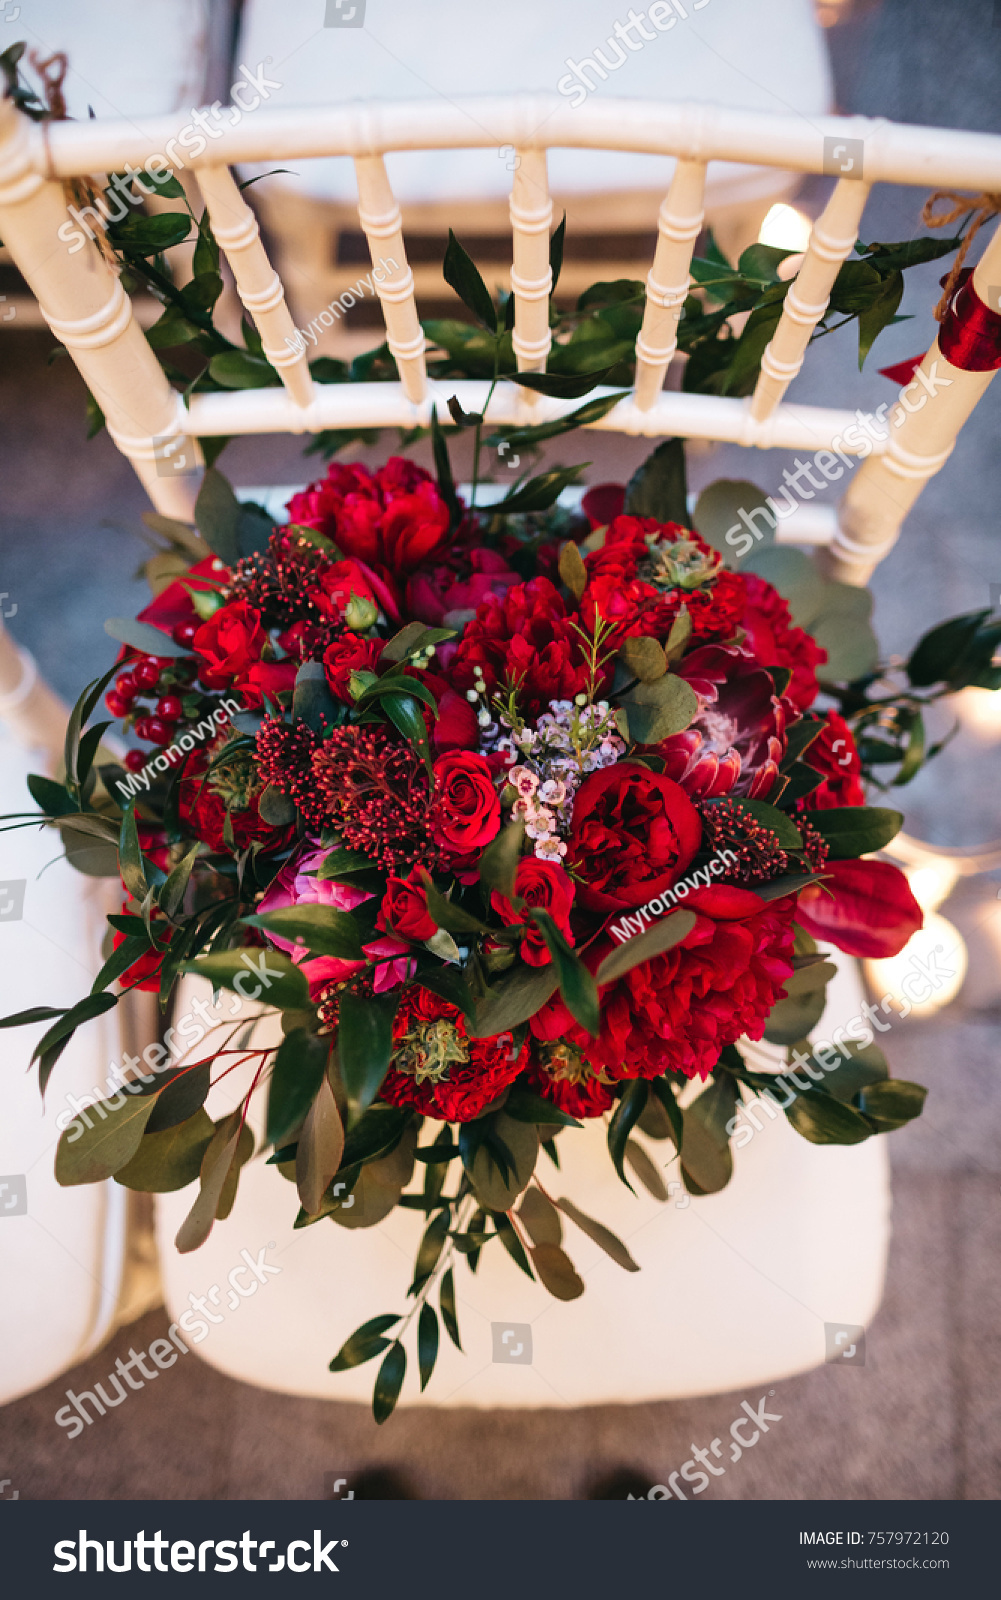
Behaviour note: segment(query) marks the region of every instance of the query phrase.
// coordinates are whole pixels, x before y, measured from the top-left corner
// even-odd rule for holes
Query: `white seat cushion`
[[[607,43],[618,14],[602,0],[578,0],[571,10],[560,0],[511,0],[498,15],[479,15],[463,0],[435,0],[433,12],[408,0],[380,0],[371,6],[363,27],[323,27],[320,0],[247,0],[238,58],[251,65],[270,59],[269,75],[282,84],[269,103],[281,107],[322,104],[349,98],[392,100],[536,90],[567,93],[568,59],[580,64],[598,48],[609,63],[618,59]],[[810,0],[770,0],[765,26],[760,10],[742,0],[715,0],[697,11],[685,0],[677,7],[688,14],[665,33],[643,24],[656,37],[632,52],[604,81],[588,70],[595,94],[645,99],[693,99],[745,108],[817,116],[831,109],[831,81],[825,46]],[[397,198],[402,202],[483,201],[505,197],[510,189],[509,153],[491,149],[394,153],[386,162]],[[550,154],[550,185],[557,196],[644,190],[665,191],[675,164],[670,158],[562,148]],[[785,176],[767,169],[712,162],[706,187],[709,207],[785,192]],[[296,161],[297,179],[275,178],[273,184],[294,187],[314,198],[354,203],[356,194],[352,162],[343,159]]]
[[[412,1352],[402,1403],[459,1406],[578,1406],[694,1396],[773,1382],[825,1361],[825,1321],[865,1326],[881,1298],[889,1233],[888,1158],[882,1137],[851,1147],[817,1147],[806,1142],[779,1116],[760,1115],[762,1129],[735,1156],[735,1178],[719,1195],[690,1200],[677,1184],[668,1205],[626,1190],[610,1166],[602,1121],[560,1136],[561,1173],[542,1156],[538,1175],[551,1194],[567,1197],[624,1238],[643,1270],[627,1275],[567,1221],[564,1244],[587,1284],[585,1296],[570,1304],[559,1303],[521,1273],[497,1243],[486,1248],[475,1277],[460,1260],[455,1275],[463,1356],[443,1336],[438,1366],[425,1396],[419,1396]],[[398,1211],[373,1229],[347,1230],[326,1219],[296,1233],[297,1191],[257,1157],[243,1171],[234,1210],[197,1253],[178,1257],[172,1240],[196,1193],[194,1188],[158,1198],[158,1229],[165,1300],[173,1320],[190,1309],[189,1296],[209,1296],[217,1319],[196,1346],[201,1357],[230,1376],[284,1393],[368,1402],[376,1364],[333,1375],[326,1368],[344,1339],[361,1323],[381,1313],[402,1313],[423,1222],[418,1213]],[[855,964],[840,956],[839,976],[831,984],[825,1032],[858,1012],[862,996]],[[533,1362],[494,1361],[492,1324],[530,1324]],[[244,1250],[278,1268],[245,1304],[226,1285]],[[232,1107],[236,1090],[217,1090],[212,1108],[217,1117]],[[655,1160],[667,1162],[672,1147],[646,1143]],[[260,1128],[260,1094],[250,1120]],[[664,1174],[674,1184],[676,1162]]]
[[[208,22],[209,0],[145,0],[138,6],[131,0],[102,0],[99,6],[81,4],[81,0],[29,0],[4,30],[5,45],[21,38],[44,57],[63,50],[69,58],[69,71],[63,88],[71,117],[86,118],[90,106],[98,117],[147,116],[202,104]]]

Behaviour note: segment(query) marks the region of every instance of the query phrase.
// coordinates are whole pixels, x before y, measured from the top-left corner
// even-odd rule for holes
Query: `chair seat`
[[[364,0],[344,0],[341,11],[359,7],[365,26],[318,26],[318,0],[249,0],[244,7],[239,60],[256,62],[270,57],[282,86],[273,96],[283,107],[319,104],[345,96],[386,100],[539,90],[562,93],[577,104],[568,63],[582,64],[601,50],[597,72],[584,66],[594,93],[636,98],[701,100],[749,109],[819,115],[831,109],[831,82],[826,50],[811,0],[771,0],[765,28],[756,9],[739,0],[685,1],[668,32],[643,23],[650,40],[631,35],[638,48],[607,43],[617,17],[602,0],[579,0],[571,10],[556,0],[509,0],[500,25],[489,24],[462,0],[436,0],[433,15],[410,0],[380,0],[366,16]],[[398,201],[410,204],[505,201],[510,190],[512,150],[504,149],[417,151],[390,154],[386,166]],[[671,158],[588,150],[555,149],[549,154],[550,185],[557,198],[639,191],[665,193],[675,166]],[[296,178],[275,177],[269,189],[294,189],[315,199],[355,203],[356,191],[352,162],[335,159],[296,162]],[[762,198],[784,187],[785,175],[767,169],[712,163],[707,184],[707,204],[714,206]],[[614,65],[602,82],[602,59]]]
[[[486,1250],[475,1277],[461,1260],[454,1270],[463,1355],[444,1339],[435,1374],[424,1397],[408,1378],[401,1404],[514,1407],[628,1403],[717,1393],[770,1382],[816,1367],[825,1359],[825,1321],[865,1326],[880,1302],[889,1234],[888,1157],[882,1138],[851,1147],[818,1147],[803,1140],[780,1113],[773,1122],[761,1113],[762,1130],[735,1154],[735,1177],[721,1193],[696,1200],[683,1193],[669,1144],[645,1143],[664,1171],[672,1196],[666,1206],[622,1186],[608,1159],[603,1121],[560,1136],[561,1173],[543,1155],[538,1174],[546,1189],[607,1224],[625,1240],[642,1270],[626,1274],[568,1221],[564,1243],[587,1285],[584,1297],[562,1304],[524,1276],[497,1244]],[[327,1364],[353,1329],[377,1314],[402,1312],[423,1222],[417,1213],[397,1210],[378,1227],[349,1231],[326,1219],[295,1232],[298,1201],[294,1187],[257,1157],[244,1170],[234,1210],[198,1252],[179,1257],[172,1240],[195,1195],[194,1188],[160,1197],[157,1206],[164,1298],[172,1320],[190,1310],[189,1296],[210,1296],[217,1320],[195,1347],[204,1360],[232,1377],[283,1393],[368,1402],[374,1366],[330,1375]],[[823,1026],[827,1031],[858,1012],[862,996],[856,965],[839,956]],[[225,1285],[243,1250],[279,1268],[244,1305]],[[533,1361],[494,1359],[494,1327],[513,1328],[511,1351],[528,1325]],[[216,1117],[231,1108],[238,1090],[220,1086],[209,1105]],[[207,985],[189,977],[178,999],[180,1014]],[[258,1093],[249,1118],[259,1132],[263,1097]]]

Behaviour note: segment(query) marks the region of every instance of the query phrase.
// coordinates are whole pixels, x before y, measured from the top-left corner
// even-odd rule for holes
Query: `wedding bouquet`
[[[241,1169],[255,1149],[247,1111],[266,1092],[262,1151],[298,1193],[296,1226],[374,1227],[399,1205],[426,1218],[405,1314],[380,1313],[349,1336],[330,1365],[337,1371],[381,1355],[373,1408],[380,1423],[392,1412],[406,1375],[404,1335],[415,1317],[422,1389],[435,1366],[441,1323],[459,1348],[453,1261],[461,1254],[472,1271],[494,1238],[557,1298],[575,1299],[585,1288],[563,1246],[561,1212],[626,1270],[638,1270],[624,1243],[573,1201],[550,1199],[535,1172],[587,1119],[603,1118],[615,1172],[666,1199],[661,1171],[633,1133],[670,1141],[685,1186],[695,1196],[720,1190],[732,1175],[731,1139],[743,1099],[771,1092],[777,1075],[751,1069],[737,1043],[769,1038],[806,1071],[781,1106],[796,1131],[816,1143],[856,1143],[918,1115],[925,1090],[894,1078],[864,1025],[817,1062],[810,1043],[834,969],[817,942],[863,958],[896,954],[922,923],[904,875],[876,854],[901,827],[899,812],[867,805],[865,787],[907,783],[926,758],[923,705],[969,684],[998,688],[998,626],[982,611],[941,624],[903,662],[880,662],[867,592],[824,580],[803,553],[739,535],[763,497],[753,485],[713,484],[689,514],[682,440],[661,443],[626,487],[593,487],[574,510],[559,499],[582,468],[551,468],[485,506],[477,480],[484,418],[449,400],[450,428],[475,435],[472,495],[457,492],[444,428],[433,413],[434,476],[399,455],[375,470],[337,463],[289,503],[287,524],[237,499],[213,463],[224,441],[201,441],[208,464],[191,525],[151,514],[144,520],[161,545],[146,567],[155,597],[137,618],[107,623],[120,657],[73,708],[62,777],[28,780],[38,811],[4,821],[59,829],[68,858],[86,872],[120,875],[124,893],[91,994],[73,1006],[34,1006],[0,1025],[51,1024],[34,1049],[43,1090],[75,1030],[137,988],[157,990],[169,1027],[119,1083],[64,1130],[55,1161],[62,1184],[115,1180],[148,1193],[198,1186],[177,1247],[192,1251],[233,1207]],[[443,272],[477,322],[426,321],[433,379],[486,378],[511,381],[569,400],[607,390],[560,420],[493,433],[498,459],[602,418],[630,382],[645,290],[639,283],[594,284],[571,311],[551,310],[555,341],[546,374],[518,373],[511,346],[512,299],[495,300],[453,236]],[[279,382],[248,322],[242,350],[214,327],[220,256],[207,219],[181,210],[109,225],[107,241],[128,288],[144,287],[166,307],[147,337],[179,387],[201,391]],[[788,287],[778,270],[787,253],[753,245],[733,267],[710,241],[678,328],[687,390],[748,394]],[[829,314],[859,321],[860,359],[897,310],[905,268],[955,249],[958,239],[858,246],[836,281]],[[174,1000],[190,974],[251,1004],[231,1027],[189,1028]],[[385,345],[352,363],[311,361],[317,383],[390,380],[396,371]],[[178,288],[162,253],[195,230],[194,279]],[[104,744],[112,722],[90,722],[102,697],[134,741],[121,765]],[[237,1107],[213,1120],[205,1106],[212,1086],[236,1071]],[[325,433],[311,447],[330,455],[364,435]],[[551,240],[554,291],[562,258],[563,226]]]

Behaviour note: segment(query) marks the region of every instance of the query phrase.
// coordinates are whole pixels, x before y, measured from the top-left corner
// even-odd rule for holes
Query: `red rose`
[[[481,755],[465,751],[451,751],[439,757],[434,766],[434,799],[432,811],[432,831],[436,842],[445,850],[459,856],[467,856],[482,849],[494,838],[500,826],[500,803],[487,762]]]
[[[390,875],[375,925],[381,930],[394,932],[404,939],[415,942],[428,940],[437,933],[438,927],[428,910],[426,893],[416,874],[410,881]]]
[[[923,914],[910,889],[905,875],[892,864],[870,859],[828,861],[823,868],[824,882],[801,890],[797,904],[797,920],[814,938],[831,942],[850,955],[877,960],[898,954],[923,923]]]
[[[816,668],[827,660],[827,652],[804,630],[793,625],[788,603],[771,584],[756,574],[748,572],[742,575],[746,590],[746,603],[741,622],[747,636],[744,643],[762,666],[789,668],[793,674],[785,693],[801,712],[811,707],[818,691]]]
[[[244,601],[235,601],[221,607],[198,630],[194,637],[193,648],[200,660],[199,675],[204,686],[212,688],[226,688],[237,678],[246,676],[252,666],[260,660],[267,638],[261,624],[259,614]]]
[[[352,671],[374,671],[383,646],[382,640],[366,640],[351,632],[345,632],[328,646],[323,655],[323,662],[329,687],[335,696],[346,703],[354,704],[348,688]]]
[[[798,803],[797,810],[828,809],[846,806],[861,806],[865,804],[865,792],[861,779],[862,766],[852,733],[843,718],[834,710],[826,712],[826,724],[802,756],[802,761],[824,776],[824,781]]]
[[[514,893],[526,903],[523,910],[516,910],[509,899],[496,890],[491,893],[491,905],[507,926],[524,925],[527,931],[521,946],[521,958],[530,965],[542,966],[551,962],[551,956],[539,926],[528,914],[528,909],[534,907],[546,910],[570,944],[574,943],[569,921],[574,895],[573,884],[561,865],[526,856],[518,861]]]
[[[393,1024],[395,1054],[380,1093],[391,1104],[412,1106],[425,1116],[445,1121],[468,1121],[478,1116],[520,1073],[527,1057],[528,1041],[516,1052],[510,1032],[487,1038],[469,1038],[460,1009],[419,986],[405,991]]]
[[[247,708],[256,710],[262,708],[266,699],[274,703],[281,693],[293,693],[298,664],[292,660],[276,662],[257,661],[251,666],[246,676],[239,681],[237,686]]]
[[[699,848],[702,830],[698,811],[678,784],[636,762],[626,760],[589,775],[581,785],[575,798],[567,861],[582,880],[577,893],[584,907],[606,915],[647,902],[673,883],[684,872]]]

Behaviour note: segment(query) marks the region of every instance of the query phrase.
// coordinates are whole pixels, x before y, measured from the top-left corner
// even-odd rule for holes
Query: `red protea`
[[[765,798],[772,789],[787,746],[786,727],[798,717],[792,703],[776,695],[774,682],[749,651],[741,647],[712,645],[698,648],[682,660],[677,669],[699,696],[699,710],[689,727],[656,747],[665,761],[665,772],[691,794],[707,799],[729,793],[750,798]]]
[[[439,1120],[464,1122],[477,1117],[520,1073],[528,1056],[527,1042],[515,1049],[511,1032],[485,1039],[469,1037],[460,1009],[420,986],[405,991],[393,1025],[394,1057],[380,1093],[391,1104],[412,1106],[422,1114]]]

